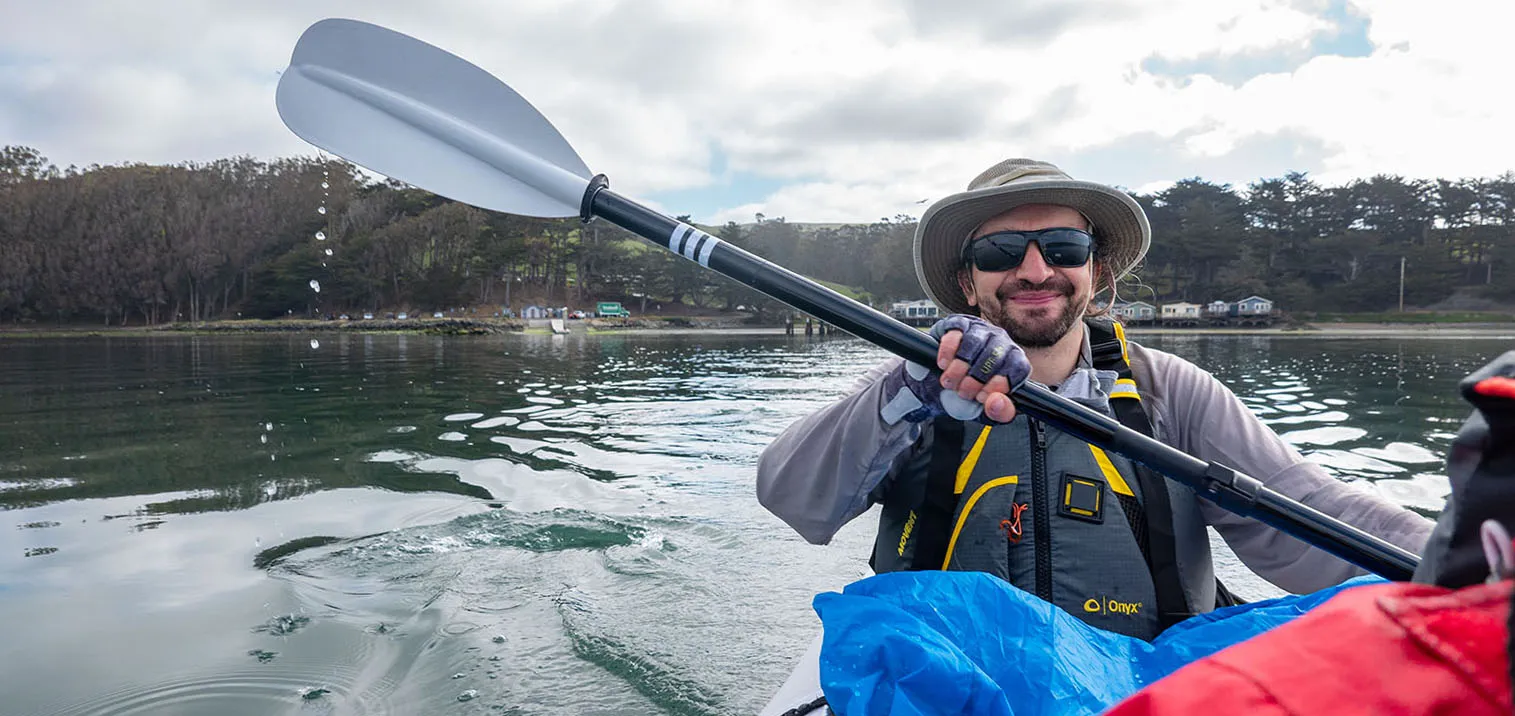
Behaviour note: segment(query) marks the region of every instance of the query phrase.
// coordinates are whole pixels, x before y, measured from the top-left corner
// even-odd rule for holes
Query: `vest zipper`
[[[1052,595],[1050,513],[1048,503],[1048,491],[1045,459],[1046,439],[1043,427],[1038,420],[1028,419],[1033,441],[1032,458],[1032,496],[1035,513],[1035,581],[1036,595],[1044,601],[1052,602]]]

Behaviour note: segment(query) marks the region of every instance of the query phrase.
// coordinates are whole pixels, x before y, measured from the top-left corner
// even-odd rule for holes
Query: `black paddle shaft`
[[[1195,490],[1201,496],[1234,513],[1256,519],[1364,569],[1393,580],[1409,581],[1418,563],[1417,555],[1270,489],[1256,479],[1216,463],[1205,462],[1120,424],[1117,420],[1057,395],[1042,385],[1028,381],[1012,395],[1018,410],[1087,442],[1133,459]],[[582,218],[601,217],[660,246],[918,364],[934,368],[939,344],[934,338],[891,317],[682,222],[664,216],[610,191],[603,177],[594,178],[584,196]]]

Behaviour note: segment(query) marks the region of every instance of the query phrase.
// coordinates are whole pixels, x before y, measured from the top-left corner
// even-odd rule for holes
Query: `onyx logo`
[[[1083,605],[1083,609],[1086,613],[1097,614],[1113,614],[1127,616],[1139,615],[1143,602],[1124,602],[1105,597],[1087,599]]]

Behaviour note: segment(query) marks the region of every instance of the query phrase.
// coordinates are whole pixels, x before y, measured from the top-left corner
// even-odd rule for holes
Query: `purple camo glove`
[[[983,406],[975,400],[962,398],[952,391],[944,392],[940,384],[941,372],[906,360],[901,366],[884,377],[883,386],[886,403],[881,410],[881,417],[891,425],[903,419],[917,424],[945,414],[961,420],[973,420],[981,414]],[[956,314],[937,321],[930,334],[939,339],[949,331],[958,329],[964,335],[956,356],[971,365],[968,375],[986,384],[994,375],[1005,375],[1013,391],[1029,377],[1031,367],[1022,349],[1011,340],[1005,331],[977,317]]]
[[[970,366],[966,376],[986,385],[993,376],[1000,375],[1006,377],[1011,391],[1018,389],[1030,375],[1031,366],[1024,352],[1009,336],[1005,330],[978,317],[962,314],[953,314],[935,323],[929,333],[940,340],[945,334],[953,330],[961,331],[963,335],[955,356]]]

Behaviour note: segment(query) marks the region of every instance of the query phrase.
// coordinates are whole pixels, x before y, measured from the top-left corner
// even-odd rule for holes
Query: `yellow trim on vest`
[[[1073,482],[1069,481],[1065,487],[1065,494],[1063,500],[1064,507],[1070,512],[1087,517],[1093,517],[1097,515],[1102,501],[1102,493],[1096,493],[1095,500],[1095,510],[1093,511],[1072,506],[1072,492]],[[1098,489],[1099,485],[1085,479],[1081,479],[1079,483]]]
[[[961,495],[965,488],[968,481],[985,445],[992,426],[985,426],[978,437],[975,443],[957,470],[954,491],[954,495]]]
[[[1117,494],[1135,497],[1133,492],[1105,453],[1098,447],[1090,444],[1089,447],[1094,458],[1111,488]]]
[[[1129,368],[1130,362],[1126,338],[1124,332],[1123,324],[1118,321],[1113,321],[1112,324],[1114,333],[1121,347],[1122,355],[1122,359]]]
[[[1016,475],[1011,475],[991,480],[980,486],[968,499],[961,512],[951,535],[945,557],[941,569],[947,571],[955,548],[955,544],[963,527],[977,500],[991,488],[1008,484],[1015,484],[1019,481]]]
[[[1135,383],[1132,379],[1121,378],[1116,380],[1109,397],[1115,398],[1117,397],[1141,400],[1141,398]]]

